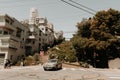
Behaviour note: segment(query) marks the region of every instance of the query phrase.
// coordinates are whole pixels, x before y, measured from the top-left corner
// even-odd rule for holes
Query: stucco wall
[[[120,58],[115,58],[117,59],[111,60],[109,62],[109,68],[119,68],[120,70]]]

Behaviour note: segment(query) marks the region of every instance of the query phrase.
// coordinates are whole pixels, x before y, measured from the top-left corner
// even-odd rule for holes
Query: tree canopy
[[[105,10],[97,12],[92,18],[87,19],[83,19],[81,22],[77,23],[76,28],[77,26],[78,30],[77,32],[71,40],[76,51],[78,59],[81,61],[82,60],[87,62],[90,61],[90,65],[91,63],[94,67],[94,62],[96,68],[97,63],[95,63],[94,60],[94,58],[96,58],[95,61],[99,61],[100,64],[105,62],[105,60],[107,64],[108,60],[109,59],[117,57],[120,57],[120,42],[118,37],[120,36],[120,12],[116,10],[112,9],[110,9],[106,11]],[[105,66],[97,66],[100,67],[107,67]]]
[[[50,54],[50,56],[48,57],[53,58],[57,58],[63,61],[70,62],[75,62],[76,60],[76,53],[74,48],[71,42],[69,41],[65,41],[60,44],[54,47],[49,50]]]

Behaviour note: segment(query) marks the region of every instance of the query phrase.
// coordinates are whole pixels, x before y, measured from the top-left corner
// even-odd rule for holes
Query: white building
[[[38,25],[38,27],[41,32],[41,36],[40,39],[41,37],[41,42],[40,43],[43,48],[45,47],[52,46],[54,42],[54,32],[53,25],[49,23],[48,22],[46,18],[41,17],[36,19],[39,20]]]
[[[35,38],[39,41],[36,41],[37,44],[39,44],[39,49],[38,50],[44,49],[48,47],[53,45],[54,41],[54,29],[52,24],[48,22],[46,17],[40,17],[38,16],[38,12],[36,8],[32,8],[30,9],[30,13],[29,24],[30,26],[33,25],[31,28],[31,29],[36,28],[38,30],[37,34],[38,32],[38,36]]]

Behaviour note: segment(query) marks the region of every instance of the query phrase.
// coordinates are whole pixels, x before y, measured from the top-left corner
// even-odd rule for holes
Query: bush
[[[80,66],[86,68],[88,68],[93,67],[91,65],[85,62],[81,62],[83,61],[79,62]]]
[[[41,59],[40,60],[40,55],[37,53],[33,55],[33,58],[35,62],[35,64],[39,64]]]
[[[35,64],[35,60],[34,60],[33,56],[29,56],[25,58],[24,65],[26,66]]]
[[[76,56],[73,54],[69,54],[67,58],[66,56],[66,61],[69,62],[76,62],[77,60],[76,61]]]

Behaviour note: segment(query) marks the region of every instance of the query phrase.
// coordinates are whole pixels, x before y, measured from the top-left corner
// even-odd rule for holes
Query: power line
[[[76,2],[72,0],[69,0],[69,1],[74,3],[83,7],[96,13],[96,11],[88,7]]]
[[[61,0],[61,1],[70,5],[76,8],[84,11],[90,14],[95,15],[95,14],[89,11],[77,6],[68,2],[64,0]]]

